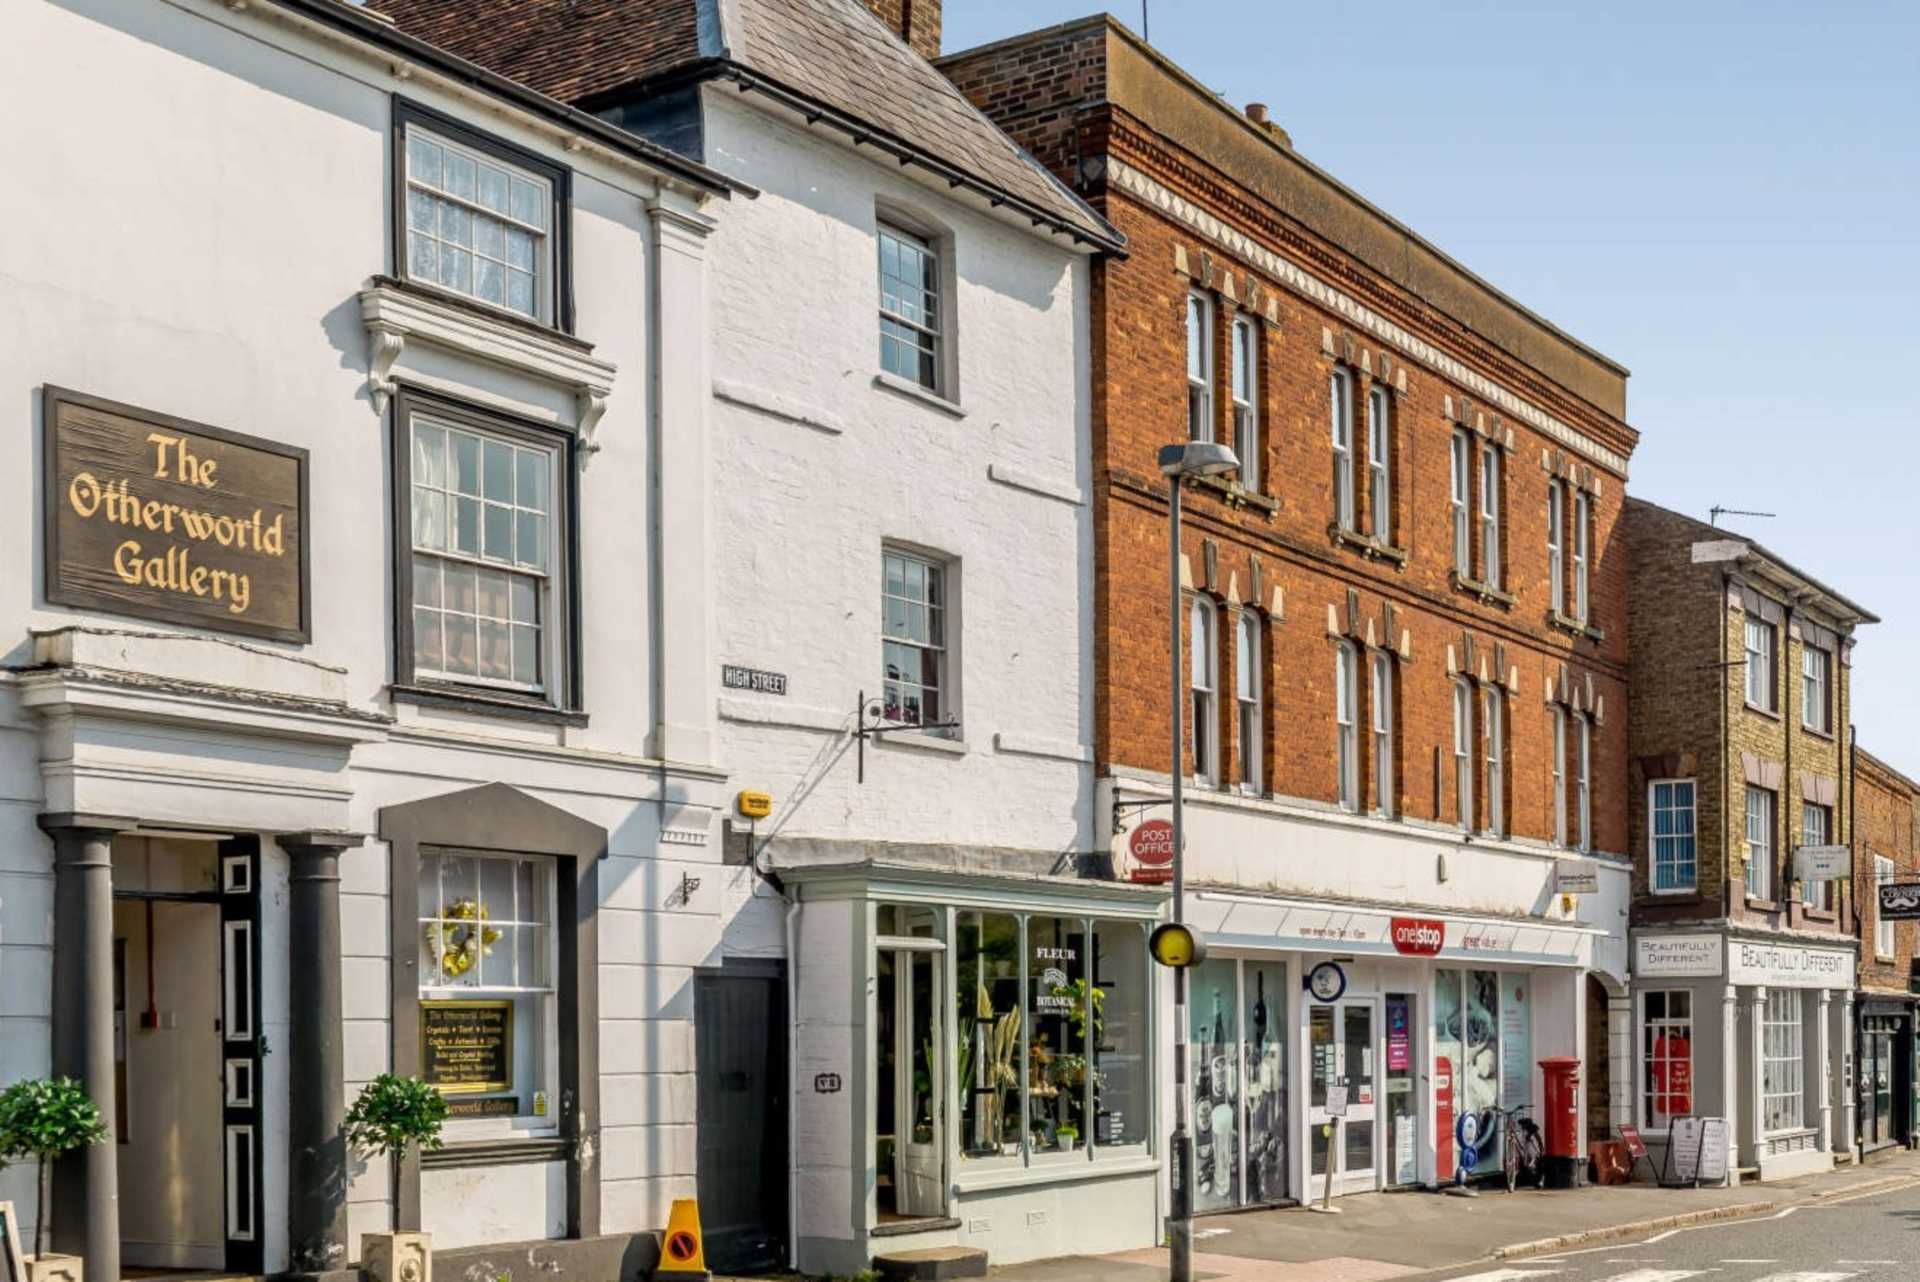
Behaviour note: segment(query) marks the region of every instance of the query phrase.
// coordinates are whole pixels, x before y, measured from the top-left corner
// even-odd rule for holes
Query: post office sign
[[[308,455],[304,449],[247,436],[49,386],[44,395],[45,596],[52,603],[284,641],[309,641]]]

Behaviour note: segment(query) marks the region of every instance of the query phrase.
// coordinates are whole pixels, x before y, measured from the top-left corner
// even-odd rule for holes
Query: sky
[[[1713,505],[1773,514],[1721,520],[1883,619],[1857,633],[1852,700],[1862,746],[1920,779],[1920,569],[1920,53],[1920,0],[1674,0],[1285,3],[1280,0],[1151,0],[1148,33],[1157,48],[1235,105],[1264,101],[1301,153],[1535,312],[1629,368],[1628,420],[1642,435],[1631,465],[1629,492],[1706,520]],[[945,0],[944,48],[950,52],[1099,11],[1091,0]],[[1140,0],[1121,0],[1111,11],[1139,32]]]

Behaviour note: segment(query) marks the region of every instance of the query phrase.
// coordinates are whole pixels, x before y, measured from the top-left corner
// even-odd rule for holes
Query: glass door
[[[895,994],[895,1131],[898,1148],[898,1211],[904,1216],[936,1216],[944,1214],[943,1148],[938,1065],[942,1060],[939,1018],[943,1005],[938,996],[938,953],[900,950],[894,954]]]
[[[1413,1068],[1415,1007],[1413,995],[1388,993],[1384,1005],[1385,1034],[1384,1093],[1386,1112],[1385,1162],[1386,1182],[1393,1186],[1411,1185],[1417,1181],[1418,1111]]]
[[[1376,1004],[1370,998],[1309,1005],[1308,1020],[1311,1082],[1307,1120],[1310,1132],[1311,1172],[1317,1182],[1326,1178],[1332,1143],[1333,1187],[1339,1193],[1368,1191],[1378,1187],[1376,1135],[1379,1106],[1375,1052]],[[1330,1087],[1346,1087],[1346,1115],[1336,1120],[1328,1110]],[[1322,1185],[1316,1182],[1303,1193],[1308,1200],[1319,1195]],[[1337,1120],[1337,1137],[1326,1134],[1326,1127]]]

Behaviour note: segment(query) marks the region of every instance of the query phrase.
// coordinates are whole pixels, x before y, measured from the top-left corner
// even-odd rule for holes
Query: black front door
[[[257,836],[245,835],[220,842],[221,1012],[224,1171],[227,1270],[244,1275],[264,1272],[263,1095],[260,1078],[265,1039],[261,1029],[260,966],[260,844]]]
[[[784,967],[774,962],[749,969],[736,963],[717,973],[698,975],[695,984],[698,1150],[698,1186],[708,1268],[721,1273],[763,1270],[787,1265],[787,1042]]]

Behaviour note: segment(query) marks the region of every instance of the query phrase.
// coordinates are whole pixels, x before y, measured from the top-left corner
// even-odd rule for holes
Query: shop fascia
[[[1634,940],[1632,973],[1634,980],[1689,978],[1724,979],[1732,985],[1824,989],[1851,989],[1855,983],[1856,957],[1852,946],[1823,946],[1747,938],[1715,932],[1637,934]]]
[[[1188,919],[1205,932],[1210,947],[1261,951],[1274,950],[1538,966],[1590,966],[1593,941],[1606,932],[1589,926],[1444,913],[1420,908],[1396,909],[1216,891],[1200,891],[1190,896]]]

